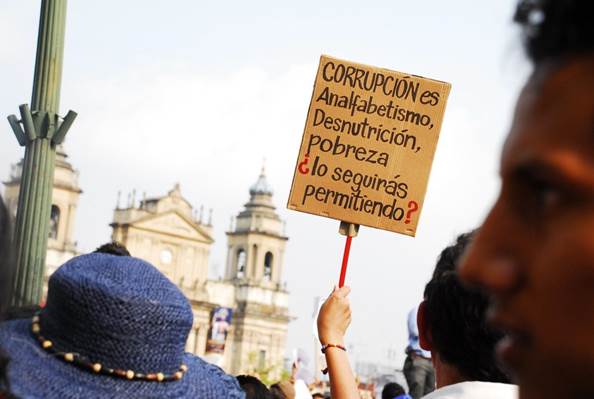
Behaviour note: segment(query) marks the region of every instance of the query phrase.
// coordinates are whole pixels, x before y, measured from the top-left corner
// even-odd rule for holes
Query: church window
[[[58,233],[58,229],[60,217],[60,210],[58,206],[54,205],[51,206],[49,235],[49,238],[56,239],[57,239]]]
[[[244,250],[243,249],[239,249],[237,253],[237,277],[242,279],[245,275],[246,261],[246,254]]]
[[[251,257],[252,259],[252,265],[258,265],[259,260],[258,255],[258,247],[255,243],[252,247]],[[252,275],[250,277],[254,278],[255,276],[256,278],[257,271],[255,266],[251,271]]]
[[[273,255],[271,252],[267,252],[265,256],[264,263],[264,278],[266,281],[270,281],[272,277],[272,273]]]

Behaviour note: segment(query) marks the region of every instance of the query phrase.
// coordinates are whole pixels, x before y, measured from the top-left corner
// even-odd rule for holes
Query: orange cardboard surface
[[[414,236],[422,209],[432,163],[438,140],[446,104],[451,84],[413,75],[321,56],[287,206],[290,209]]]

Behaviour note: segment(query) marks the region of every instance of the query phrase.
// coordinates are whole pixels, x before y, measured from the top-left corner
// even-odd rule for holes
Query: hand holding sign
[[[331,294],[325,301],[320,309],[317,320],[318,336],[321,344],[337,344],[344,345],[344,336],[351,321],[351,311],[348,296],[350,292],[350,288],[345,286],[341,288],[335,287]]]

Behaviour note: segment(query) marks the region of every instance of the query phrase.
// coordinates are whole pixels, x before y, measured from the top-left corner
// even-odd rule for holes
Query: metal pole
[[[7,117],[19,143],[25,147],[25,153],[19,193],[19,199],[14,237],[17,254],[16,258],[17,266],[14,281],[13,305],[20,306],[37,305],[41,300],[52,198],[52,192],[56,146],[61,143],[76,114],[71,110],[64,119],[58,117],[63,56],[66,9],[66,0],[43,0],[41,7],[31,109],[26,104],[20,106],[21,119],[17,120],[14,115]]]

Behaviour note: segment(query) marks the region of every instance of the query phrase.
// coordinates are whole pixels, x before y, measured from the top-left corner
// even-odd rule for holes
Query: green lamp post
[[[63,56],[66,9],[66,0],[42,0],[31,107],[25,104],[19,106],[20,120],[14,115],[7,116],[19,144],[25,147],[25,153],[20,186],[18,208],[14,236],[17,265],[14,278],[12,304],[19,306],[37,305],[41,300],[52,198],[52,192],[56,146],[62,143],[67,132],[76,117],[76,113],[70,110],[64,118],[58,116]]]

